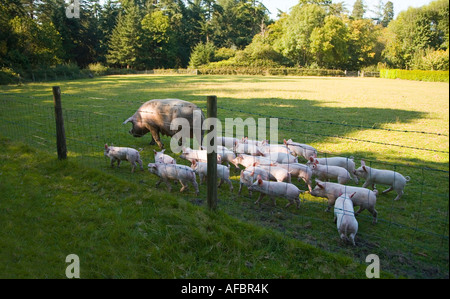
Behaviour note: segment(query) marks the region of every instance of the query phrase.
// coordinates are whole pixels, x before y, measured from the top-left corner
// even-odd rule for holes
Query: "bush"
[[[0,69],[0,83],[1,85],[5,84],[9,84],[18,83],[20,79],[20,75],[14,72],[12,69],[4,67]]]
[[[90,63],[87,68],[91,74],[98,76],[105,75],[108,73],[109,68],[105,66],[100,63]]]
[[[449,82],[449,71],[435,71],[413,70],[387,69],[381,69],[380,72],[380,78],[395,79],[401,79],[421,81],[436,82]]]
[[[196,68],[200,66],[208,64],[213,60],[215,52],[215,47],[213,43],[209,42],[207,43],[199,43],[194,49],[191,54],[189,65],[192,68]]]

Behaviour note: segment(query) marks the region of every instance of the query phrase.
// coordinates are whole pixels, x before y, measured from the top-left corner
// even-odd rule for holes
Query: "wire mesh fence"
[[[354,160],[357,165],[362,158],[369,167],[390,170],[411,177],[402,200],[394,201],[395,191],[381,196],[382,186],[377,186],[380,192],[377,200],[378,224],[372,225],[372,216],[366,211],[357,216],[360,227],[356,241],[356,248],[345,246],[339,240],[333,220],[333,213],[324,212],[328,204],[325,199],[313,196],[308,192],[302,193],[300,209],[282,207],[286,202],[281,199],[276,200],[281,204],[274,206],[266,199],[259,205],[254,205],[257,196],[250,197],[245,187],[239,196],[225,188],[219,188],[219,207],[235,217],[280,231],[290,237],[296,238],[331,252],[339,252],[361,261],[369,254],[376,253],[386,262],[383,268],[401,276],[414,277],[448,277],[449,193],[449,173],[448,168],[392,163],[355,155]],[[141,153],[144,166],[154,161],[154,152],[146,146],[149,139],[135,138],[128,134],[129,127],[122,125],[144,102],[96,97],[75,96],[62,93],[63,113],[69,159],[83,164],[127,179],[134,182],[148,184],[149,188],[154,188],[155,176],[131,174],[130,163],[123,163],[120,169],[111,169],[109,158],[104,156],[104,144],[137,148],[145,147]],[[50,91],[48,96],[30,97],[17,94],[0,94],[0,121],[1,135],[30,145],[56,155],[56,134],[54,109]],[[261,117],[278,118],[278,128],[281,136],[297,136],[295,141],[307,144],[322,138],[328,138],[370,145],[377,141],[346,137],[349,130],[359,129],[393,131],[375,126],[364,126],[284,117],[246,111],[231,107],[218,105],[218,119]],[[430,152],[448,155],[448,151],[420,146],[414,147],[385,142],[382,146]],[[205,194],[200,184],[200,195],[196,196],[193,192],[179,195],[194,203],[203,202],[202,198]],[[449,137],[445,134],[429,132],[403,130],[397,133],[425,136],[431,135]],[[235,188],[239,181],[239,171],[232,166],[230,175]],[[336,135],[321,132],[321,126],[335,126]],[[330,152],[318,151],[318,158],[326,158],[338,155]],[[308,190],[305,182],[292,180],[300,189]],[[178,162],[189,166],[189,163],[174,155]],[[222,131],[225,136],[231,132]],[[205,109],[204,105],[198,104],[200,108]],[[167,143],[168,138],[162,140]]]

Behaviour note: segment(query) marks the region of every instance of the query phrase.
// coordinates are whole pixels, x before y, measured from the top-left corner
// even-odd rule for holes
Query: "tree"
[[[193,49],[190,60],[189,65],[189,67],[194,68],[196,68],[200,66],[209,64],[213,59],[216,48],[212,42],[208,42],[206,43],[200,43]]]
[[[163,11],[157,10],[146,15],[141,22],[142,28],[142,40],[140,50],[139,63],[147,68],[156,68],[173,67],[176,55],[177,55],[177,46],[174,42],[175,38],[174,34],[171,30],[169,17],[165,15]]]
[[[362,19],[365,13],[365,6],[363,2],[363,0],[356,0],[353,6],[352,14],[352,18],[357,19]]]
[[[348,68],[356,70],[372,65],[376,65],[381,58],[381,54],[383,47],[379,42],[382,27],[380,25],[376,25],[369,19],[361,19],[355,20],[347,19],[349,33],[348,48],[350,55],[348,63]]]
[[[310,37],[311,43],[311,52],[316,58],[316,62],[320,67],[329,68],[345,68],[348,60],[348,54],[347,45],[349,37],[348,30],[341,18],[333,15],[330,15],[325,18],[325,22],[323,27],[315,27]]]
[[[388,1],[385,5],[384,7],[383,14],[381,22],[381,24],[383,27],[387,27],[389,24],[394,18],[394,4],[390,1]]]
[[[406,11],[401,12],[396,20],[391,21],[388,27],[388,37],[384,54],[385,59],[387,64],[393,67],[404,68],[410,68],[414,67],[414,60],[417,60],[417,54],[429,48],[433,50],[441,49],[446,50],[448,47],[448,38],[449,6],[449,2],[445,0],[439,0],[431,3],[429,5],[418,8],[410,8]]]
[[[291,14],[287,16],[285,23],[283,26],[283,34],[274,44],[275,50],[280,52],[295,63],[295,64],[303,66],[308,65],[313,62],[314,58],[311,52],[311,46],[310,37],[314,29],[323,26],[326,13],[323,7],[316,4],[307,4],[303,5],[299,4],[292,8]]]
[[[138,55],[141,39],[141,28],[139,14],[139,10],[137,6],[132,5],[127,8],[125,13],[120,13],[118,19],[117,23],[112,33],[109,45],[109,50],[107,56],[108,63],[112,65],[123,66],[130,68],[136,67],[138,64]]]

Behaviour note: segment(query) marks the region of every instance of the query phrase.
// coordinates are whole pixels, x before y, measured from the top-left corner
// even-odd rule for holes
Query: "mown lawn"
[[[261,206],[255,206],[245,190],[241,196],[230,192],[225,186],[219,190],[219,211],[246,223],[280,233],[288,240],[299,240],[329,252],[345,255],[362,264],[368,254],[379,254],[383,269],[401,277],[422,278],[448,278],[448,219],[449,185],[448,181],[449,159],[449,87],[448,83],[421,82],[372,78],[255,77],[249,76],[111,76],[92,79],[0,87],[2,108],[0,115],[3,136],[20,140],[44,150],[54,152],[54,121],[51,88],[54,84],[61,87],[70,162],[79,162],[135,186],[142,186],[150,194],[158,193],[163,198],[171,198],[191,209],[192,205],[204,208],[206,199],[206,186],[201,186],[198,198],[191,190],[184,194],[179,194],[176,187],[169,195],[163,185],[155,189],[156,178],[145,171],[131,175],[129,166],[126,162],[121,169],[111,169],[102,151],[105,143],[145,149],[142,153],[144,164],[153,162],[153,146],[148,145],[150,137],[134,138],[128,134],[129,126],[121,123],[134,113],[141,103],[154,98],[178,98],[196,103],[206,112],[206,95],[218,96],[218,115],[220,119],[230,118],[267,117],[278,118],[280,143],[285,137],[317,147],[321,156],[353,156],[358,167],[362,157],[373,167],[394,170],[411,177],[401,201],[393,202],[394,192],[378,196],[379,223],[372,226],[370,214],[363,212],[358,219],[360,227],[356,240],[356,248],[341,244],[332,219],[332,213],[325,213],[326,200],[311,196],[307,191],[302,197],[301,209],[283,209],[284,203],[280,198],[278,207],[274,207],[267,201]],[[165,137],[163,141],[168,148],[166,152],[177,158],[178,163],[188,164],[169,149],[169,139]],[[233,173],[233,186],[238,189],[239,172]],[[296,183],[301,189],[305,189],[304,183]],[[100,195],[109,190],[99,188]],[[136,194],[137,199],[149,194]]]

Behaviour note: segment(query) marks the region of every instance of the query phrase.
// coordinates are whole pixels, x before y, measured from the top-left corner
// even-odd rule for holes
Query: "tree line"
[[[393,2],[380,0],[379,5],[372,9],[372,18],[366,18],[368,8],[362,0],[357,0],[351,11],[346,9],[343,3],[324,0],[301,0],[288,12],[279,12],[279,18],[275,21],[270,18],[268,9],[259,0],[77,0],[0,0],[0,64],[2,70],[9,69],[19,73],[41,68],[49,68],[64,64],[72,64],[84,69],[95,63],[115,68],[149,69],[166,68],[241,66],[270,67],[287,66],[354,70],[382,65],[393,68],[426,69],[448,69],[448,38],[449,4],[447,0],[437,0],[421,8],[412,8],[400,13],[394,21]],[[79,4],[79,17],[67,17],[68,2]]]

